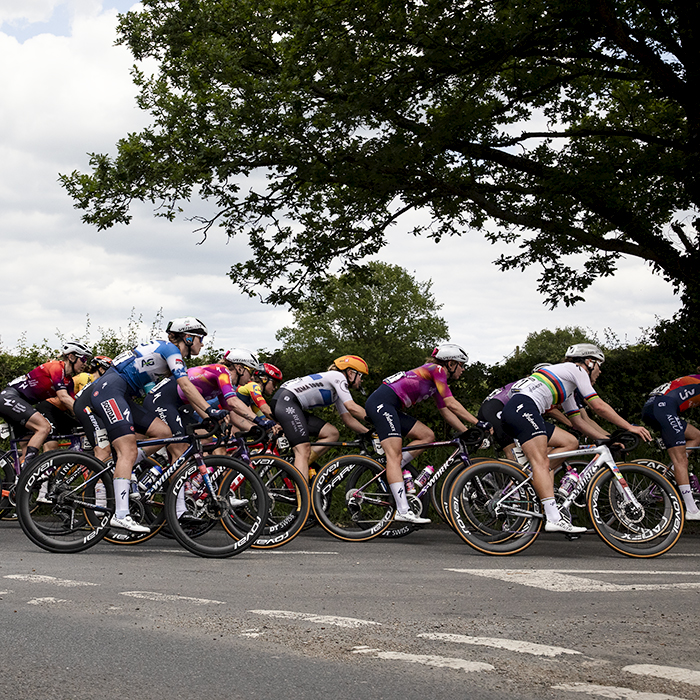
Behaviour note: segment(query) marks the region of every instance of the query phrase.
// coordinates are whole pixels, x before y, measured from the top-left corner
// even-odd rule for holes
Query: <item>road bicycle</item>
[[[184,436],[140,441],[143,446],[187,444],[185,452],[158,475],[149,470],[137,484],[145,501],[167,486],[164,515],[171,533],[185,549],[200,556],[217,558],[234,556],[251,546],[262,532],[269,505],[266,489],[253,469],[239,460],[224,456],[204,456],[200,441],[222,433],[220,423],[209,421],[195,428],[210,430],[206,435],[197,436],[191,427]],[[36,460],[23,471],[17,487],[17,511],[20,524],[30,540],[47,551],[60,553],[84,551],[102,540],[110,529],[109,523],[114,510],[113,465],[104,463],[87,453],[63,451]],[[178,495],[197,473],[201,475],[204,486],[197,495],[195,517],[186,524],[178,519]],[[241,536],[235,540],[221,524],[224,517],[240,523]],[[47,504],[36,502],[43,483],[47,483]]]
[[[615,463],[610,447],[620,441],[637,440],[635,435],[621,431],[604,440],[569,451],[551,455],[552,459],[576,459],[587,455],[591,459],[581,471],[570,492],[561,500],[560,509],[568,512],[585,493],[586,509],[594,530],[607,545],[619,553],[635,558],[650,558],[666,553],[675,545],[681,534],[684,522],[683,508],[677,491],[662,474],[644,465],[628,462]],[[532,473],[512,463],[493,459],[464,469],[454,481],[449,498],[449,513],[456,530],[465,542],[483,554],[508,555],[520,552],[533,544],[542,527],[544,515],[532,482]]]
[[[372,457],[360,454],[339,457],[331,461],[318,471],[312,486],[312,505],[315,516],[321,527],[337,538],[348,541],[365,541],[381,535],[391,526],[396,512],[396,505],[385,476],[385,467]],[[404,450],[433,448],[450,446],[454,449],[448,458],[414,494],[407,494],[412,510],[418,514],[427,512],[428,493],[448,470],[472,464],[468,449],[481,445],[486,433],[480,428],[474,427],[451,440],[428,443],[405,448]]]

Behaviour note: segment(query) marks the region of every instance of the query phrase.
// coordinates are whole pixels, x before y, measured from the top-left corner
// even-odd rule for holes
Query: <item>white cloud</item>
[[[132,309],[143,316],[145,333],[161,307],[166,319],[185,314],[199,316],[216,334],[216,345],[275,349],[275,332],[292,319],[285,310],[270,308],[239,293],[226,275],[231,265],[245,255],[245,240],[228,241],[217,229],[201,247],[192,223],[154,219],[149,205],[135,206],[133,224],[99,232],[85,225],[57,180],[59,172],[88,169],[87,152],[114,152],[115,141],[147,124],[147,116],[136,109],[130,71],[133,61],[125,47],[115,47],[116,12],[129,9],[131,2],[5,0],[0,11],[0,64],[14,68],[0,73],[0,229],[3,243],[0,270],[5,304],[0,322],[0,336],[5,347],[11,347],[24,331],[30,343],[47,338],[54,343],[56,328],[66,335],[83,333],[87,314],[93,327],[125,328]],[[654,316],[669,317],[679,306],[669,287],[636,261],[624,261],[616,277],[597,282],[587,295],[589,301],[572,309],[546,310],[536,289],[537,271],[502,273],[491,263],[500,253],[477,233],[436,244],[396,230],[379,258],[413,270],[419,280],[433,279],[433,291],[450,326],[453,340],[466,346],[472,359],[490,363],[502,359],[532,331],[567,325],[586,326],[601,334],[607,326],[633,341],[640,328],[654,324]],[[20,41],[11,34],[13,23],[31,23]],[[48,31],[59,16],[68,18],[67,30]],[[193,203],[189,216],[206,206]]]

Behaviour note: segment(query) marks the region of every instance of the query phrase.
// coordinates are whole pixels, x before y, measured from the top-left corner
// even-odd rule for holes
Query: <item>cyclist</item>
[[[490,423],[477,420],[452,394],[447,382],[460,379],[468,359],[466,352],[458,345],[447,343],[434,349],[430,358],[420,367],[404,372],[400,372],[385,379],[380,387],[371,394],[365,405],[368,419],[373,423],[386,455],[386,470],[388,482],[397,505],[396,520],[420,524],[430,523],[430,519],[420,517],[411,511],[405,491],[402,468],[423,450],[402,451],[402,439],[405,435],[412,441],[409,445],[435,441],[434,432],[421,422],[403,412],[403,408],[408,408],[432,396],[441,415],[450,426],[461,433],[467,430],[463,420],[490,430]]]
[[[687,448],[700,446],[700,430],[680,417],[680,413],[700,404],[700,367],[698,367],[695,374],[687,375],[663,384],[652,391],[642,410],[642,418],[648,424],[660,430],[662,439],[673,465],[674,476],[686,507],[686,520],[700,520],[700,513],[694,500],[689,481]]]
[[[543,420],[542,414],[554,405],[560,404],[565,412],[575,407],[574,390],[578,389],[590,408],[603,418],[617,426],[634,433],[648,441],[652,438],[645,428],[632,425],[623,418],[608,404],[599,397],[592,386],[600,374],[605,357],[601,349],[590,343],[577,343],[568,348],[563,362],[542,368],[512,386],[509,398],[503,409],[502,418],[505,430],[519,442],[532,468],[533,474],[533,484],[545,510],[545,530],[551,532],[562,532],[572,534],[585,532],[586,528],[573,526],[570,521],[562,516],[555,501],[553,486],[553,474],[550,470],[559,463],[548,458],[548,446],[553,453],[575,449],[576,445],[571,443],[573,436]],[[571,421],[576,429],[586,432],[587,426],[578,415],[572,414]]]
[[[338,441],[339,433],[336,427],[319,417],[309,413],[310,409],[334,405],[345,425],[361,435],[369,435],[369,431],[360,421],[366,419],[365,409],[355,402],[349,388],[360,389],[364,375],[368,375],[368,365],[360,356],[344,355],[334,360],[327,371],[290,380],[282,384],[272,398],[273,415],[280,425],[294,451],[294,465],[307,480],[309,476],[309,464],[327,451],[329,447],[316,447],[312,450],[309,438],[312,434],[322,441]]]
[[[275,366],[269,363],[262,363],[259,369],[255,371],[253,380],[237,388],[237,397],[250,408],[259,417],[263,417],[269,420],[273,420],[272,410],[264,397],[266,393],[269,397],[274,394],[279,384],[283,379],[282,372]]]
[[[114,474],[115,512],[109,524],[113,527],[144,533],[150,529],[134,521],[130,516],[128,499],[131,473],[138,456],[135,430],[157,438],[171,436],[166,424],[158,418],[154,419],[133,399],[144,394],[148,387],[163,376],[172,375],[189,401],[202,416],[225,417],[226,413],[209,406],[188,378],[184,359],[197,355],[201,351],[207,330],[205,324],[193,317],[172,319],[167,326],[168,341],[157,340],[142,344],[119,355],[94,388],[89,389],[90,399],[87,407],[100,426],[105,429],[109,440],[116,453],[116,464]]]
[[[84,370],[93,354],[86,345],[77,341],[69,341],[63,345],[61,359],[50,361],[11,381],[0,393],[0,415],[12,426],[20,432],[32,432],[22,457],[22,468],[38,453],[51,431],[51,423],[33,406],[43,400],[53,397],[58,398],[67,411],[72,411],[74,402],[72,378]]]

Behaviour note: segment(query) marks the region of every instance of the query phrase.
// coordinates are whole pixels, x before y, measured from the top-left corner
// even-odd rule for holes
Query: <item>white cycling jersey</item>
[[[340,415],[348,412],[344,404],[353,399],[349,389],[346,376],[341,371],[329,371],[293,379],[283,383],[280,388],[288,390],[294,394],[304,410],[327,406],[334,404]]]
[[[518,381],[511,387],[510,396],[517,394],[531,397],[542,414],[554,405],[561,404],[563,411],[575,411],[578,407],[573,393],[577,387],[584,399],[589,400],[598,396],[592,385],[586,369],[576,363],[566,362],[545,367],[525,378]]]

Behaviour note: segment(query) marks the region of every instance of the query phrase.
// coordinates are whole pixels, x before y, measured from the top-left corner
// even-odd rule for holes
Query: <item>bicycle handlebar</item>
[[[595,444],[599,446],[605,445],[611,447],[614,445],[622,445],[622,448],[618,447],[615,451],[625,454],[635,449],[639,444],[640,440],[639,436],[626,430],[618,429],[607,438],[596,440]]]

